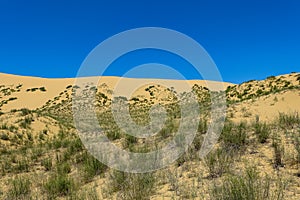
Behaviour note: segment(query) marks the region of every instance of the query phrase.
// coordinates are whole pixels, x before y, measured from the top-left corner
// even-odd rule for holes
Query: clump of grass
[[[273,142],[272,145],[274,149],[274,167],[277,169],[284,166],[283,159],[284,151],[284,147],[281,142],[278,136],[276,134],[273,138]]]
[[[229,176],[220,186],[214,185],[210,193],[211,199],[220,200],[242,200],[240,199],[247,200],[271,200],[275,199],[279,200],[284,199],[284,195],[285,183],[279,180],[277,184],[277,188],[272,194],[271,185],[271,180],[268,176],[260,177],[255,167],[250,167],[245,170],[247,171],[241,176]]]
[[[31,110],[30,110],[26,108],[23,108],[19,111],[21,111],[21,116],[25,116],[31,114]]]
[[[283,128],[289,127],[290,128],[294,128],[295,124],[297,127],[300,123],[300,117],[298,112],[294,112],[296,113],[287,114],[281,113],[279,115],[279,120],[278,118],[279,125]]]
[[[54,199],[58,196],[65,196],[71,194],[75,189],[75,185],[73,179],[68,177],[66,174],[53,174],[43,185],[43,186],[47,194],[50,199]]]
[[[29,128],[32,122],[34,121],[32,117],[31,116],[27,116],[24,118],[25,119],[21,121],[20,126],[21,127],[25,129]]]
[[[67,174],[71,172],[71,167],[69,163],[67,162],[60,162],[62,163],[58,163],[56,167],[57,172],[59,175],[63,175]]]
[[[99,200],[100,198],[95,188],[89,188],[75,193],[71,193],[73,194],[67,199],[74,200]]]
[[[217,149],[209,153],[204,161],[208,169],[210,179],[211,178],[215,178],[220,177],[225,173],[229,171],[232,160],[230,155],[223,149]]]
[[[117,192],[117,197],[118,199],[129,200],[143,200],[150,199],[150,194],[153,192],[154,188],[155,178],[153,173],[135,174],[128,173],[117,171],[113,171],[113,172],[110,176],[109,190],[111,193],[116,192]]]
[[[41,165],[45,168],[46,171],[50,171],[52,168],[52,159],[50,158],[46,158],[41,161]]]
[[[265,143],[269,137],[270,133],[270,130],[266,123],[261,123],[257,122],[255,125],[255,133],[257,136],[259,142],[261,143]]]
[[[221,139],[222,139],[224,147],[229,150],[240,150],[244,147],[245,147],[247,139],[246,128],[246,124],[242,122],[238,125],[237,126],[230,122],[229,122],[225,124],[225,125],[221,135]]]
[[[28,178],[22,177],[17,177],[11,181],[8,193],[8,199],[29,199],[30,193],[31,182]]]
[[[26,158],[18,161],[16,166],[15,167],[16,172],[18,173],[25,172],[29,172],[29,163],[27,159]]]
[[[84,180],[87,182],[92,180],[92,178],[105,172],[107,168],[107,166],[102,163],[95,158],[91,155],[88,153],[86,153],[82,156],[84,156],[83,167],[82,166]]]

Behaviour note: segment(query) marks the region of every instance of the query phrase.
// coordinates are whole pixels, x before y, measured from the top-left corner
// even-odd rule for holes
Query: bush
[[[46,88],[44,87],[40,87],[39,90],[43,92],[47,91],[46,90]]]

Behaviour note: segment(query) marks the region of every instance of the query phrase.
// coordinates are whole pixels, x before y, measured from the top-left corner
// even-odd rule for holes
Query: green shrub
[[[47,91],[46,90],[46,88],[44,87],[40,87],[39,90],[43,92]]]

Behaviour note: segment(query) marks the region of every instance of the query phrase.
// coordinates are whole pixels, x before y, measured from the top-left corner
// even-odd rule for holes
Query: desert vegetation
[[[153,172],[143,173],[128,173],[112,169],[100,162],[90,154],[82,143],[74,126],[72,112],[72,95],[81,87],[67,83],[62,91],[39,107],[35,109],[21,108],[14,108],[0,113],[0,199],[125,199],[217,199],[221,200],[240,199],[258,200],[263,199],[299,199],[300,195],[299,179],[300,175],[300,116],[298,110],[287,110],[279,112],[270,119],[256,113],[251,110],[255,104],[261,104],[265,102],[273,108],[282,102],[288,101],[288,94],[293,93],[299,96],[300,74],[294,73],[290,75],[275,77],[269,77],[263,81],[249,81],[239,85],[234,85],[227,88],[226,95],[228,106],[228,111],[223,130],[217,143],[207,156],[203,158],[198,155],[211,122],[210,113],[211,102],[210,98],[211,94],[208,88],[195,84],[192,89],[197,98],[201,112],[199,119],[199,123],[194,140],[185,153],[171,165]],[[142,92],[128,99],[124,97],[112,98],[112,92],[106,84],[96,87],[80,88],[87,92],[92,91],[96,93],[95,99],[96,113],[100,125],[109,140],[118,147],[133,152],[148,152],[164,146],[173,139],[180,126],[181,113],[178,99],[171,89],[156,85],[149,85],[141,89]],[[148,138],[136,138],[125,133],[117,124],[110,108],[112,103],[121,100],[127,101],[132,120],[139,125],[147,125],[150,121],[149,115],[152,105],[159,104],[165,108],[167,115],[166,123],[155,135]],[[8,104],[19,99],[9,100],[16,94],[21,92],[39,95],[49,92],[47,86],[25,88],[21,83],[13,86],[0,85],[0,103],[7,100]]]

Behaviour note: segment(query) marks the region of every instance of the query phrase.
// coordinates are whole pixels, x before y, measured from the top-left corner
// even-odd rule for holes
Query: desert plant
[[[270,130],[266,123],[262,123],[257,122],[254,126],[255,126],[255,133],[257,136],[259,142],[261,143],[265,143],[269,137],[270,133]]]
[[[238,125],[237,126],[230,122],[229,122],[225,124],[225,125],[221,135],[221,139],[225,148],[229,150],[241,150],[246,144],[247,137],[246,130],[246,124],[242,122]]]
[[[53,174],[43,185],[43,186],[49,198],[50,199],[54,199],[58,196],[63,196],[71,194],[74,191],[75,187],[73,179],[69,178],[67,175],[59,174]]]
[[[34,121],[32,117],[30,116],[26,116],[22,122],[21,120],[20,127],[21,127],[25,129],[29,128],[31,123],[33,122],[31,121]]]
[[[279,113],[279,117],[278,122],[279,120],[279,125],[283,128],[288,128],[286,127],[293,128],[296,124],[296,126],[300,124],[300,117],[298,113],[296,112],[294,113],[285,114],[283,113]]]
[[[31,110],[30,110],[26,108],[23,108],[19,111],[21,111],[21,116],[27,116],[25,115],[31,114]]]
[[[98,175],[104,173],[107,168],[107,166],[102,163],[95,158],[91,155],[88,153],[87,153],[83,155],[84,157],[83,166],[82,168],[83,172],[83,176],[85,180],[86,181],[90,181],[93,177]]]
[[[283,192],[285,188],[285,184],[283,181],[279,180],[277,184],[277,189],[272,194],[271,185],[271,180],[268,176],[260,177],[258,172],[256,168],[252,167],[248,167],[245,173],[241,175],[235,175],[227,177],[223,183],[219,186],[215,184],[211,190],[210,195],[212,199],[219,200],[265,200],[265,199],[270,200],[276,199],[279,200],[284,199]]]
[[[46,90],[46,88],[44,87],[40,87],[39,90],[43,92],[47,91]]]
[[[9,140],[9,136],[5,133],[1,133],[0,138],[0,139],[5,140]]]
[[[46,158],[41,161],[41,166],[42,164],[43,168],[44,166],[46,171],[50,171],[52,168],[52,160],[49,156],[49,158]]]
[[[29,199],[30,192],[31,182],[28,178],[22,177],[16,177],[11,181],[8,193],[8,198],[11,199],[17,199],[15,200],[24,199]]]
[[[143,200],[150,199],[150,194],[153,192],[155,180],[154,174],[152,173],[135,174],[127,173],[119,171],[113,171],[110,175],[109,191],[112,193],[117,191],[117,197],[118,199],[129,200]]]
[[[274,136],[272,146],[273,144],[274,152],[274,167],[277,169],[284,166],[283,161],[284,150],[284,146],[281,143],[280,138],[279,140],[278,136]]]
[[[229,171],[232,160],[230,155],[223,149],[216,149],[208,154],[204,161],[209,173],[209,177],[212,178],[216,178],[221,176],[225,173]]]
[[[62,176],[67,174],[71,172],[71,167],[69,163],[67,162],[61,162],[57,164],[56,169],[58,175],[62,175]]]

